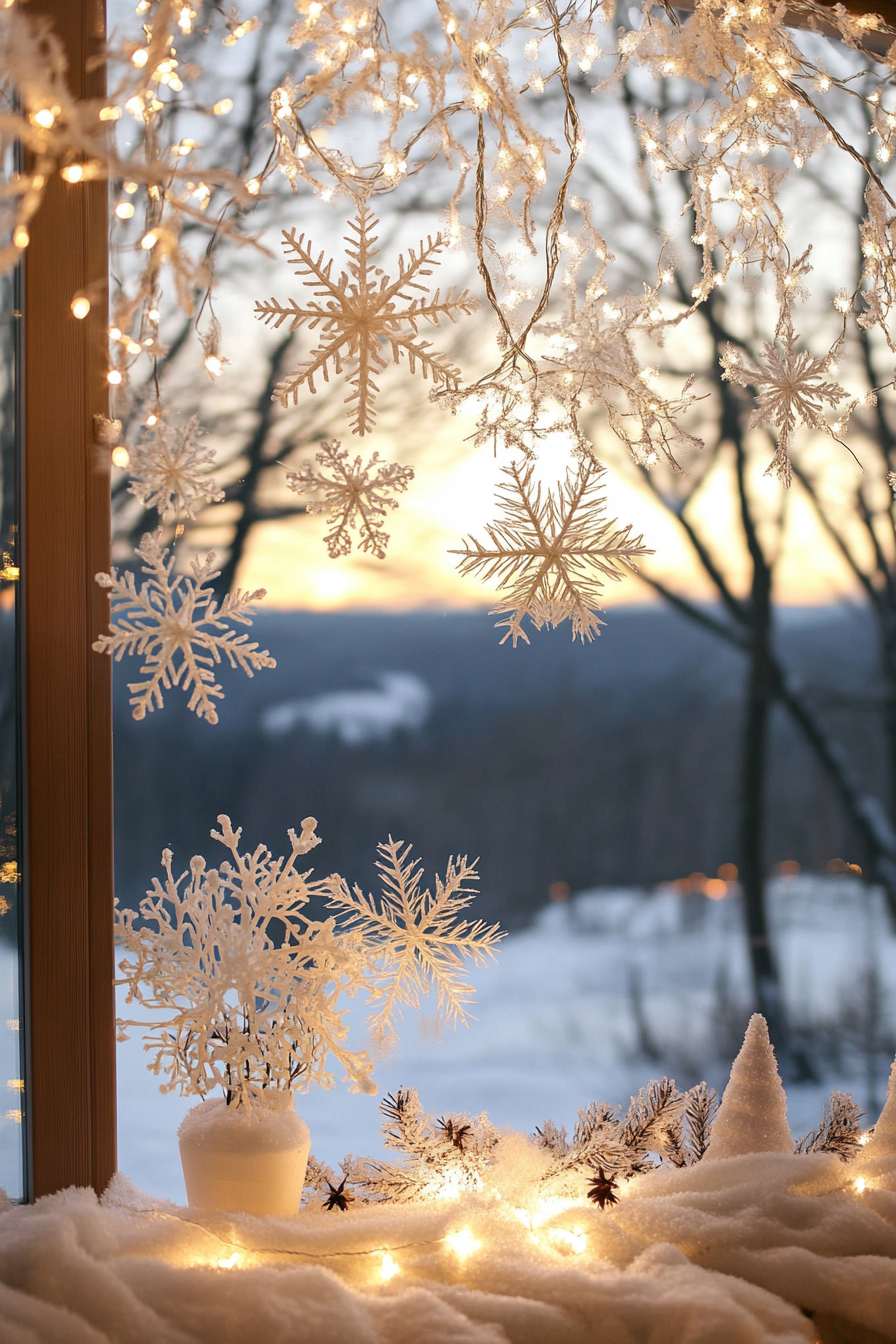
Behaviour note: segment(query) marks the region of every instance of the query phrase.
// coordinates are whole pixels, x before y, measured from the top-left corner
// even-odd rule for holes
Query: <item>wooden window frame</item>
[[[107,290],[108,187],[105,181],[68,185],[55,174],[30,229],[31,241],[22,261],[21,384],[21,659],[24,814],[26,1198],[33,1199],[73,1184],[103,1190],[116,1169],[113,887],[111,661],[91,651],[92,641],[108,624],[108,599],[93,577],[110,566],[110,462],[95,446],[94,415],[107,412]],[[105,35],[104,0],[31,0],[29,16],[47,16],[67,51],[69,87],[77,98],[103,97],[106,70],[88,63],[102,52]],[[71,316],[70,301],[78,291],[89,292],[93,308],[83,322]]]

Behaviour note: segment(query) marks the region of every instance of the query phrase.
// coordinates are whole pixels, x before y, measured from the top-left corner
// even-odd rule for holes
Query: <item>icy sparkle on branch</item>
[[[753,1015],[721,1102],[704,1081],[682,1093],[670,1078],[652,1080],[633,1097],[627,1110],[596,1102],[580,1109],[572,1137],[549,1119],[529,1137],[510,1135],[518,1159],[522,1157],[533,1205],[547,1206],[591,1202],[604,1210],[619,1202],[617,1193],[623,1184],[657,1170],[685,1170],[701,1163],[761,1154],[832,1154],[847,1164],[859,1157],[896,1152],[896,1063],[893,1067],[887,1103],[871,1137],[860,1135],[860,1110],[847,1093],[834,1092],[823,1111],[822,1123],[794,1143],[787,1124],[786,1098],[764,1018]],[[329,1166],[311,1157],[306,1184],[323,1196],[326,1208],[347,1207],[331,1202],[334,1190],[362,1203],[423,1203],[478,1194],[502,1193],[507,1134],[494,1128],[486,1115],[447,1114],[436,1119],[424,1111],[415,1088],[403,1088],[381,1100],[383,1145],[397,1155],[393,1161],[349,1156],[342,1161],[340,1183]]]
[[[308,359],[278,384],[273,397],[287,407],[290,396],[297,405],[299,389],[305,385],[313,394],[317,375],[329,382],[330,373],[340,374],[349,365],[348,384],[354,389],[346,399],[353,432],[361,436],[371,431],[375,422],[374,403],[379,389],[374,379],[388,364],[384,351],[389,350],[396,365],[405,356],[412,375],[419,364],[423,378],[430,377],[434,385],[456,389],[461,372],[443,354],[436,352],[417,335],[423,322],[438,327],[445,318],[453,322],[475,311],[477,304],[464,290],[456,294],[452,287],[442,300],[438,289],[430,299],[422,280],[431,275],[439,253],[448,246],[449,239],[440,233],[410,251],[407,263],[399,256],[399,278],[390,281],[375,263],[378,254],[374,232],[378,223],[368,206],[360,204],[355,219],[349,221],[350,235],[346,237],[347,267],[334,282],[332,278],[332,259],[325,261],[323,250],[316,258],[308,241],[294,229],[282,233],[284,251],[313,295],[303,304],[293,298],[284,304],[274,299],[256,302],[255,314],[265,324],[278,328],[286,321],[293,332],[307,325],[310,330],[320,329],[319,343]]]
[[[147,679],[129,684],[133,717],[138,720],[164,703],[161,691],[179,687],[191,693],[187,708],[214,725],[219,720],[214,702],[223,698],[223,690],[215,680],[213,669],[225,656],[231,667],[240,668],[251,678],[256,670],[276,667],[275,659],[227,626],[232,622],[250,627],[255,612],[253,604],[266,594],[262,588],[252,593],[230,592],[219,603],[210,585],[216,576],[214,551],[202,562],[197,556],[191,561],[192,578],[181,575],[171,579],[175,560],[161,544],[160,533],[146,533],[137,552],[148,580],[138,589],[133,572],[96,574],[96,582],[110,593],[112,617],[109,634],[99,635],[92,648],[120,660],[125,654],[143,657],[140,674]]]
[[[296,471],[287,471],[288,487],[299,495],[318,494],[324,497],[310,499],[306,506],[309,514],[325,513],[332,521],[325,542],[330,558],[350,554],[352,545],[351,530],[359,529],[361,551],[371,552],[379,559],[384,559],[390,536],[380,527],[389,510],[399,507],[391,493],[404,493],[414,476],[413,468],[381,461],[375,451],[365,466],[361,456],[356,456],[353,462],[338,440],[324,440],[315,458],[317,468],[308,460]]]
[[[148,1026],[147,1046],[155,1052],[150,1069],[167,1077],[161,1088],[204,1096],[220,1085],[229,1103],[249,1108],[267,1092],[335,1085],[326,1063],[332,1054],[344,1070],[352,1091],[376,1092],[369,1052],[347,1049],[344,997],[366,992],[373,1039],[394,1037],[394,1017],[401,1006],[419,1007],[423,995],[435,990],[440,1014],[454,1024],[467,1022],[472,989],[464,977],[464,962],[485,965],[503,935],[497,927],[458,918],[474,896],[475,864],[450,858],[444,880],[437,878],[435,894],[421,888],[420,864],[402,842],[390,840],[379,847],[384,893],[381,902],[335,875],[319,880],[297,870],[296,861],[319,843],[314,818],[305,818],[300,835],[290,830],[291,853],[278,858],[262,845],[250,853],[240,850],[241,834],[223,814],[211,836],[227,848],[230,858],[215,869],[195,855],[188,871],[175,878],[170,850],[163,852],[164,882],[155,879],[139,911],[117,910],[116,921],[128,957],[119,964],[129,998],[155,1014],[153,1022],[122,1021],[118,1027]],[[306,909],[312,897],[324,898],[336,915],[315,920]]]
[[[569,619],[573,638],[591,641],[600,631],[600,599],[605,579],[619,580],[626,569],[636,572],[635,557],[652,554],[630,527],[605,520],[605,501],[600,488],[605,469],[589,457],[583,457],[557,487],[544,490],[534,480],[534,466],[526,463],[512,463],[502,470],[506,480],[496,495],[501,517],[486,527],[486,543],[467,537],[458,567],[463,575],[480,574],[487,582],[497,582],[504,599],[490,614],[506,614],[498,626],[508,628],[501,642],[508,640],[529,642],[521,622],[528,615],[537,629],[557,626]]]

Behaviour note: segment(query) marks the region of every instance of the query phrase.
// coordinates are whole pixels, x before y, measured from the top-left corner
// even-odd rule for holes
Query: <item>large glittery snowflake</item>
[[[832,426],[825,421],[825,405],[836,408],[846,395],[842,386],[825,378],[833,364],[834,351],[817,359],[806,351],[797,349],[797,338],[788,320],[780,325],[778,343],[765,343],[761,365],[757,365],[728,345],[721,359],[723,378],[756,389],[757,408],[751,418],[751,427],[767,423],[777,429],[778,441],[775,454],[766,474],[775,474],[787,488],[792,480],[790,449],[798,423],[829,435],[839,433],[843,427],[843,418]]]
[[[164,521],[172,520],[183,512],[192,520],[202,503],[220,502],[225,496],[206,470],[215,460],[214,451],[200,441],[202,432],[198,418],[193,416],[184,428],[179,428],[159,420],[130,453],[130,473],[132,478],[129,489],[145,507],[155,507]]]
[[[424,322],[439,327],[444,318],[454,322],[476,310],[476,301],[464,290],[456,294],[452,287],[442,299],[438,289],[430,299],[422,280],[429,276],[450,239],[439,233],[409,252],[408,263],[400,256],[398,278],[391,281],[375,263],[377,239],[372,230],[379,224],[368,207],[361,205],[346,237],[347,267],[336,280],[331,279],[332,259],[325,261],[323,251],[316,259],[305,236],[283,230],[282,246],[313,296],[303,304],[294,298],[283,304],[275,299],[256,302],[256,317],[277,329],[286,321],[294,331],[304,326],[321,331],[319,341],[311,355],[277,385],[273,397],[286,407],[291,396],[295,405],[301,386],[314,393],[317,375],[329,382],[330,373],[340,374],[349,366],[348,383],[354,389],[346,399],[354,433],[362,435],[374,428],[374,403],[379,388],[373,379],[388,365],[387,353],[397,365],[405,355],[411,374],[418,368],[437,385],[457,388],[460,372],[447,358],[418,337],[419,328]]]
[[[374,1039],[394,1036],[393,1018],[401,1006],[418,1007],[431,990],[448,1021],[466,1022],[472,990],[462,973],[464,961],[483,966],[503,935],[497,927],[459,918],[474,896],[475,865],[463,858],[449,860],[444,880],[437,878],[435,895],[421,890],[420,865],[401,840],[380,845],[378,867],[385,887],[381,901],[334,875],[318,881],[297,869],[297,860],[318,844],[315,818],[305,818],[299,835],[289,830],[290,852],[278,857],[261,844],[251,851],[241,850],[241,831],[223,814],[211,836],[226,848],[228,857],[217,869],[195,855],[186,871],[175,877],[171,850],[163,852],[164,881],[155,880],[138,910],[118,910],[116,921],[128,958],[120,963],[129,998],[155,1014],[151,1022],[121,1021],[118,1027],[148,1026],[147,1048],[155,1052],[150,1069],[168,1076],[161,1089],[205,1095],[216,1086],[224,1087],[229,1102],[249,1107],[268,1090],[308,1089],[313,1082],[331,1088],[335,1080],[327,1068],[331,1055],[342,1067],[353,1091],[376,1092],[369,1052],[348,1047],[345,998],[365,991],[373,1011],[370,1024]],[[327,902],[336,915],[314,918],[310,901]]]
[[[145,534],[137,551],[148,579],[138,590],[133,572],[96,574],[96,582],[110,592],[112,616],[109,634],[102,635],[92,644],[95,651],[108,653],[118,661],[126,654],[141,656],[144,661],[139,673],[147,679],[129,684],[133,717],[138,720],[164,703],[161,691],[178,687],[191,692],[188,708],[214,725],[218,718],[214,701],[224,698],[222,688],[216,683],[213,668],[225,658],[252,678],[256,669],[276,667],[275,660],[255,643],[247,643],[247,636],[228,628],[229,621],[249,626],[255,613],[253,603],[265,595],[263,588],[249,594],[235,590],[218,603],[211,585],[220,572],[214,568],[215,554],[211,551],[204,562],[195,557],[191,564],[193,579],[182,575],[172,578],[174,559],[161,544],[160,534]]]
[[[377,452],[364,464],[361,455],[351,461],[348,452],[338,440],[324,440],[315,458],[318,467],[308,460],[297,470],[286,473],[289,487],[299,495],[316,494],[323,497],[308,500],[307,509],[310,514],[326,513],[332,520],[325,541],[330,558],[336,558],[351,553],[351,530],[359,529],[361,551],[372,552],[379,559],[385,558],[389,535],[380,527],[389,509],[397,509],[398,503],[390,494],[404,492],[415,475],[412,468],[381,461]]]
[[[600,598],[605,579],[620,580],[625,570],[636,571],[635,557],[652,553],[628,527],[604,519],[605,501],[599,485],[605,469],[590,458],[583,458],[556,487],[545,490],[534,482],[534,466],[524,463],[512,463],[502,471],[507,481],[496,493],[502,519],[486,527],[487,543],[467,537],[458,567],[463,575],[477,573],[503,590],[505,600],[490,613],[506,615],[497,625],[508,629],[501,642],[529,640],[521,625],[527,614],[537,629],[554,628],[569,619],[573,637],[591,641],[600,631]]]

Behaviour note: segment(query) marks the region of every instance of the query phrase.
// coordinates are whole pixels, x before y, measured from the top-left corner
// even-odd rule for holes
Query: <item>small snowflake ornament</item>
[[[328,1192],[323,1203],[323,1208],[330,1211],[337,1209],[341,1211],[347,1211],[350,1204],[354,1202],[354,1195],[345,1189],[347,1177],[344,1176],[339,1185],[335,1186],[328,1179],[326,1183]]]
[[[496,496],[503,517],[486,527],[486,543],[467,537],[458,567],[463,575],[478,573],[487,581],[497,583],[504,600],[490,614],[506,614],[498,626],[508,628],[501,641],[529,641],[521,623],[527,614],[537,629],[557,626],[569,619],[573,637],[591,641],[600,632],[599,601],[605,578],[619,580],[626,569],[636,571],[635,558],[652,553],[630,529],[604,519],[605,502],[599,487],[605,469],[589,457],[581,460],[577,469],[570,469],[558,488],[545,490],[534,482],[533,465],[515,462],[503,470],[506,482]]]
[[[618,1203],[618,1197],[615,1193],[618,1189],[618,1183],[611,1175],[607,1175],[602,1167],[598,1166],[592,1173],[589,1183],[587,1198],[602,1210],[608,1206]]]
[[[382,462],[376,452],[365,465],[361,456],[356,456],[353,461],[338,440],[325,440],[315,458],[317,467],[309,461],[302,464],[298,471],[288,471],[287,478],[288,487],[300,495],[317,494],[323,497],[308,500],[307,509],[310,514],[326,513],[332,520],[325,542],[331,559],[350,554],[352,545],[351,531],[358,528],[360,550],[373,553],[378,559],[385,559],[389,536],[380,526],[389,509],[396,509],[398,504],[391,494],[404,492],[414,476],[413,468]]]
[[[750,420],[751,426],[769,424],[778,431],[778,444],[774,458],[766,474],[775,474],[787,488],[793,483],[789,452],[798,423],[831,436],[835,431],[827,423],[824,413],[825,405],[836,408],[846,395],[842,386],[826,377],[834,360],[833,351],[820,358],[813,357],[807,351],[797,349],[797,336],[789,322],[784,324],[779,343],[765,343],[761,364],[755,365],[728,346],[722,357],[723,379],[747,386],[756,386],[757,408]]]
[[[457,294],[452,287],[442,299],[438,290],[429,299],[424,281],[431,273],[439,255],[450,243],[441,233],[409,251],[409,260],[398,257],[398,278],[391,281],[375,263],[377,221],[367,206],[360,204],[356,218],[349,222],[350,236],[346,236],[347,268],[336,281],[332,277],[332,260],[325,261],[323,251],[316,258],[305,236],[283,230],[283,248],[312,296],[302,303],[294,298],[283,304],[274,298],[256,302],[256,318],[277,329],[286,321],[293,332],[304,326],[319,331],[319,341],[309,358],[278,384],[272,397],[286,407],[291,396],[296,405],[300,388],[306,385],[313,394],[317,375],[325,380],[349,367],[348,383],[354,389],[346,399],[353,430],[358,436],[370,432],[375,422],[374,403],[379,389],[374,379],[387,365],[387,352],[398,365],[404,355],[412,375],[417,367],[436,384],[456,389],[461,372],[447,358],[418,337],[421,324],[439,327],[444,319],[454,322],[476,310],[476,301],[464,290]]]
[[[163,703],[162,691],[179,686],[191,693],[187,708],[214,725],[219,720],[214,702],[223,698],[223,690],[214,680],[213,667],[226,658],[231,667],[239,667],[251,678],[259,668],[274,668],[276,663],[269,653],[227,627],[231,621],[248,627],[255,612],[253,604],[265,595],[265,589],[246,594],[237,590],[218,602],[210,585],[220,572],[214,568],[215,554],[211,551],[204,562],[195,557],[191,563],[192,578],[180,575],[172,579],[174,557],[161,545],[160,533],[146,534],[136,552],[149,579],[138,589],[133,572],[96,574],[97,583],[110,592],[112,617],[109,634],[101,635],[91,647],[120,661],[124,655],[140,655],[144,661],[140,673],[147,679],[129,684],[133,717],[139,721]]]
[[[204,504],[223,501],[224,495],[206,469],[216,461],[214,451],[200,441],[202,431],[197,417],[192,417],[185,427],[179,428],[160,420],[149,430],[130,454],[130,472],[132,479],[128,489],[147,508],[156,507],[163,522],[173,520],[183,513],[190,519],[195,519],[197,510]]]

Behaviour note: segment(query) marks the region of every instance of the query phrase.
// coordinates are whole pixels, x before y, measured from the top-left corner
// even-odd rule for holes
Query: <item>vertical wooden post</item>
[[[107,246],[107,186],[104,182],[70,185],[55,176],[33,225],[24,263],[22,592],[24,602],[26,1013],[29,1067],[25,1078],[31,1198],[74,1184],[103,1190],[116,1166],[112,824],[111,663],[91,650],[91,642],[108,624],[108,601],[93,579],[109,562],[109,461],[94,445],[93,415],[106,412]],[[79,97],[103,97],[104,69],[87,72],[87,61],[101,50],[105,24],[103,0],[31,0],[29,15],[46,14],[66,49],[71,90]],[[93,305],[87,320],[75,320],[69,306],[78,291],[88,291]]]

